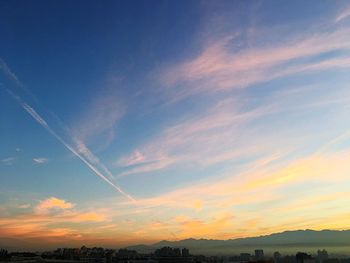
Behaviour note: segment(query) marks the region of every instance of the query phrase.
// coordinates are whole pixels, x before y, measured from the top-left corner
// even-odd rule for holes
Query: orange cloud
[[[94,212],[90,212],[86,213],[81,213],[71,217],[71,218],[67,219],[71,222],[99,222],[106,221],[106,216],[101,214],[98,214]]]
[[[271,174],[264,174],[255,178],[253,178],[245,184],[246,189],[249,190],[256,188],[276,187],[304,181],[317,180],[317,181],[324,180],[332,181],[346,178],[350,171],[349,162],[350,156],[350,152],[346,152],[342,153],[318,155],[313,155],[309,157],[296,161],[288,166],[276,171]]]
[[[75,205],[62,199],[51,197],[40,202],[33,210],[25,209],[21,211],[23,213],[0,217],[0,231],[4,237],[33,238],[45,239],[57,237],[68,239],[74,239],[80,235],[86,233],[85,225],[93,224],[96,228],[101,227],[102,223],[109,222],[109,220],[102,210],[94,211],[79,211],[73,208]],[[50,212],[54,209],[54,213]],[[83,225],[79,223],[85,223]]]
[[[36,211],[40,213],[45,212],[46,212],[51,209],[69,209],[74,207],[74,204],[73,204],[62,199],[60,199],[55,197],[51,197],[47,199],[40,202],[36,207]]]

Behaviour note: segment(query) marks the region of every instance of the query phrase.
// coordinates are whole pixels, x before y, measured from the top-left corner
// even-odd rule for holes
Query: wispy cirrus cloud
[[[335,23],[338,23],[346,19],[349,19],[350,17],[350,6],[348,6],[342,10],[335,18]]]
[[[299,73],[306,73],[318,70],[330,69],[337,66],[349,67],[349,55],[345,53],[343,56],[336,58],[331,58],[324,60],[314,60],[314,58],[327,52],[344,51],[350,51],[350,46],[349,29],[345,28],[334,28],[333,30],[305,36],[297,36],[293,39],[267,47],[254,47],[243,50],[236,50],[233,45],[235,38],[228,37],[215,41],[204,47],[202,52],[196,57],[177,65],[172,66],[166,71],[162,73],[160,78],[162,82],[170,86],[180,83],[189,89],[188,94],[196,93],[204,90],[219,91],[225,91],[235,89],[248,87],[255,84],[281,77]]]
[[[349,152],[342,152],[334,154],[313,155],[290,164],[286,167],[268,175],[264,174],[247,183],[245,186],[248,189],[265,189],[277,187],[285,185],[290,185],[301,182],[309,181],[317,181],[321,182],[324,180],[329,181],[342,180],[346,179],[346,174],[349,172],[346,163],[349,157],[350,157]],[[331,174],[337,174],[333,177],[330,177]]]
[[[106,148],[114,140],[116,128],[119,121],[125,114],[125,106],[118,95],[111,89],[106,89],[104,90],[100,90],[99,94],[92,99],[90,103],[88,103],[80,115],[75,118],[68,132],[74,146],[75,150],[98,169],[104,173],[109,180],[113,181],[115,178],[109,169],[91,149],[90,145],[94,145],[96,149]],[[120,85],[119,80],[115,81],[113,78],[112,85]]]
[[[4,165],[13,165],[16,160],[16,158],[14,157],[6,157],[8,158],[1,159],[1,163]]]
[[[146,158],[140,151],[137,150],[129,156],[126,156],[122,158],[116,162],[116,165],[125,166],[130,166],[147,162],[150,162]]]
[[[323,145],[312,154],[282,163],[270,165],[284,157],[280,154],[277,154],[265,157],[249,164],[246,170],[238,173],[236,172],[223,177],[219,180],[214,176],[206,180],[209,182],[204,182],[169,192],[158,197],[150,198],[146,198],[137,202],[141,206],[148,206],[152,207],[163,206],[187,207],[194,210],[196,200],[201,200],[201,207],[211,203],[218,207],[220,203],[224,206],[245,203],[262,201],[264,194],[270,193],[266,197],[266,201],[274,197],[276,189],[314,182],[326,182],[340,183],[345,181],[350,168],[346,164],[349,157],[349,150],[327,151],[333,147],[345,142],[349,137],[349,133],[346,132],[341,135],[331,140]],[[261,193],[258,195],[252,193],[257,191]]]
[[[127,169],[127,170],[117,175],[117,179],[118,178],[134,174],[139,174],[148,173],[164,169],[165,168],[174,163],[174,159],[166,154],[162,153],[160,148],[160,151],[151,153],[145,152],[147,156],[142,154],[137,150],[129,156],[122,157],[122,158],[113,164],[116,166],[120,166]]]
[[[18,208],[22,209],[26,209],[31,207],[31,205],[29,204],[21,204],[23,205],[19,205]]]
[[[278,95],[268,91],[274,98],[254,108],[247,106],[250,101],[245,97],[232,92],[238,89],[248,89],[264,82],[280,78],[299,75],[332,71],[350,67],[350,32],[348,27],[336,27],[331,20],[318,26],[312,31],[305,34],[297,33],[290,37],[276,40],[264,33],[266,44],[261,44],[260,38],[257,43],[252,42],[248,48],[237,48],[235,42],[240,37],[239,33],[229,34],[224,37],[219,38],[215,35],[203,44],[203,50],[194,56],[182,62],[171,65],[160,72],[158,80],[167,87],[172,96],[183,98],[191,95],[212,96],[212,92],[222,92],[223,96],[215,101],[210,101],[207,108],[196,116],[185,117],[179,122],[167,127],[151,140],[133,151],[130,155],[125,155],[115,162],[117,166],[128,167],[128,171],[122,172],[120,176],[161,170],[181,161],[211,165],[240,158],[262,154],[277,146],[278,142],[266,134],[258,136],[253,134],[258,130],[257,125],[249,126],[253,121],[258,122],[267,116],[274,116],[278,113],[289,111],[306,110],[313,107],[322,107],[317,90],[312,96]],[[324,102],[342,105],[346,104],[337,97],[333,102]],[[288,136],[287,131],[284,135],[276,136],[282,142],[284,136]],[[299,103],[292,103],[292,97],[296,97]],[[239,141],[249,141],[249,144],[241,145]],[[277,35],[284,35],[280,30]],[[322,83],[314,85],[322,87]],[[266,137],[260,141],[258,137]],[[279,93],[284,88],[279,87]],[[270,145],[263,142],[269,141]]]
[[[37,164],[44,164],[48,162],[49,161],[48,158],[40,157],[36,158],[33,158],[33,162]]]
[[[137,203],[141,205],[152,206],[167,206],[184,207],[187,203],[189,208],[195,208],[194,200],[201,200],[202,206],[211,205],[217,207],[239,205],[243,203],[249,206],[249,203],[262,202],[264,199],[269,200],[275,195],[275,190],[302,184],[316,182],[322,183],[323,182],[341,183],[346,181],[349,168],[346,163],[349,157],[349,151],[342,152],[330,153],[297,159],[284,165],[280,165],[274,168],[268,166],[269,163],[258,161],[256,166],[252,165],[251,168],[238,174],[233,174],[225,176],[220,180],[210,178],[204,182],[167,193],[158,197],[141,200]],[[261,193],[257,196],[252,193]],[[273,157],[272,161],[279,157]]]
[[[101,139],[101,135],[109,141],[113,140],[114,135],[116,126],[119,120],[121,119],[125,112],[125,107],[118,96],[112,92],[103,92],[95,98],[94,98],[90,104],[88,104],[81,115],[77,117],[72,126],[71,132],[73,133],[72,135],[78,138],[86,144],[92,141],[97,137]],[[99,139],[99,144],[101,142]]]
[[[192,117],[168,127],[152,140],[134,151],[131,155],[127,155],[119,159],[114,165],[127,166],[128,170],[122,173],[121,176],[138,173],[146,173],[162,169],[179,162],[183,161],[190,162],[215,163],[212,152],[216,154],[217,162],[228,159],[238,153],[232,149],[230,142],[235,141],[234,134],[237,134],[239,125],[252,119],[262,114],[264,110],[240,113],[235,105],[236,99],[229,99],[223,102],[220,102],[215,106],[200,116]],[[220,141],[225,141],[225,144],[220,144]],[[221,131],[225,128],[225,132]]]
[[[338,99],[347,97],[348,92],[344,89],[320,98],[319,92],[321,86],[289,88],[286,93],[280,90],[274,92],[262,103],[249,108],[245,105],[253,103],[256,98],[241,98],[231,97],[221,100],[208,109],[195,116],[190,116],[179,121],[161,131],[153,138],[137,148],[129,155],[125,155],[115,162],[116,166],[122,167],[127,170],[118,175],[121,177],[133,174],[149,173],[153,171],[164,170],[176,164],[188,164],[203,167],[207,167],[219,164],[228,164],[246,159],[272,155],[278,153],[285,155],[302,148],[311,141],[317,139],[317,134],[310,139],[301,133],[302,127],[295,126],[295,130],[286,129],[282,127],[278,127],[278,123],[271,122],[268,128],[264,126],[264,120],[271,118],[277,119],[292,115],[294,120],[298,121],[298,116],[306,117],[303,112],[313,110],[317,112],[331,107],[338,107],[348,103],[348,100]],[[286,137],[290,138],[289,142],[284,141]],[[283,150],[278,146],[284,144]],[[300,130],[300,136],[295,134]],[[318,103],[313,103],[315,99]],[[293,103],[298,100],[298,104]],[[311,122],[316,121],[311,118]]]
[[[218,179],[208,178],[207,182],[203,182],[169,192],[155,197],[138,200],[136,206],[147,208],[143,213],[151,213],[155,210],[162,211],[169,216],[178,213],[183,213],[183,216],[175,216],[175,222],[170,221],[168,217],[156,224],[152,224],[152,228],[160,230],[169,229],[176,232],[178,238],[198,237],[215,238],[229,238],[241,236],[244,231],[244,236],[258,235],[267,231],[271,233],[285,229],[297,229],[304,226],[315,229],[322,229],[322,223],[329,213],[317,213],[321,207],[334,207],[333,214],[341,215],[343,206],[346,202],[347,192],[340,194],[340,186],[347,182],[347,175],[350,171],[347,162],[349,158],[349,151],[318,154],[313,157],[301,158],[275,168],[271,167],[263,160],[257,166],[239,174],[235,173]],[[346,228],[350,225],[343,220],[333,224],[338,228]],[[265,220],[263,215],[267,213],[274,213],[282,217],[277,216],[272,220]],[[307,186],[304,190],[301,186],[312,185],[324,185],[324,189],[315,188],[311,190]],[[305,208],[308,212],[299,218],[297,213],[293,215],[293,211],[299,211]],[[201,212],[194,214],[189,211],[196,211],[198,199],[201,205]],[[228,217],[213,214],[213,211],[222,210]],[[325,194],[324,199],[312,192],[319,191]],[[290,193],[295,193],[295,186],[298,190],[298,195],[291,199]],[[329,188],[330,184],[339,186],[335,188]],[[340,202],[341,195],[345,197],[344,202]],[[289,211],[278,212],[281,208]],[[247,225],[254,217],[255,221]],[[294,204],[288,203],[294,199]],[[228,211],[232,213],[227,215]]]

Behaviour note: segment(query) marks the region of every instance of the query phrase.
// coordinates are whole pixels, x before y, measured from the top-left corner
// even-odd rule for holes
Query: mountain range
[[[191,254],[216,255],[236,255],[240,253],[249,253],[253,254],[255,249],[264,249],[265,255],[270,255],[277,250],[284,255],[292,255],[299,251],[307,252],[313,254],[319,249],[325,249],[331,254],[340,254],[350,256],[350,230],[321,230],[319,231],[306,229],[308,230],[283,231],[284,232],[261,236],[223,240],[211,239],[195,239],[191,238],[183,240],[171,241],[164,240],[150,245],[135,245],[126,247],[129,249],[135,250],[141,253],[153,253],[155,249],[166,246],[182,248],[185,247],[189,249]],[[73,244],[56,244],[40,249],[40,241],[39,243],[32,239],[30,240],[14,238],[5,238],[0,236],[0,248],[5,248],[14,251],[21,251],[26,250],[31,251],[51,249],[58,247],[65,247],[67,246],[80,247],[84,244],[77,243]]]
[[[205,239],[193,239],[193,238],[175,241],[170,241],[164,240],[151,245],[145,245],[129,246],[128,249],[133,249],[139,252],[149,252],[161,247],[167,246],[180,248],[184,247],[189,248],[193,254],[228,254],[244,252],[253,253],[255,248],[262,248],[268,253],[273,253],[274,251],[278,251],[291,254],[298,251],[304,251],[314,253],[319,248],[325,248],[332,253],[350,254],[350,230],[321,230],[319,231],[306,229],[308,230],[285,231],[284,232],[255,237],[241,238],[225,240]]]

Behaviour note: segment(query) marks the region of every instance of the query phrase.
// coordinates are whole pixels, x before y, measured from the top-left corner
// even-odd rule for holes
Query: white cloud
[[[44,164],[48,162],[48,159],[46,158],[41,157],[39,158],[33,158],[34,163],[39,164]]]
[[[125,166],[130,166],[147,162],[146,158],[140,151],[136,150],[134,153],[129,156],[124,157],[117,162],[116,165]]]
[[[256,97],[241,97],[240,100],[235,97],[228,98],[221,100],[213,106],[197,115],[184,118],[161,131],[150,140],[139,146],[129,155],[124,156],[114,163],[126,170],[119,174],[119,177],[135,174],[149,173],[155,171],[164,170],[180,164],[193,166],[207,167],[217,164],[229,166],[234,163],[266,155],[275,154],[277,148],[279,153],[285,156],[292,152],[297,152],[313,142],[322,139],[323,134],[308,136],[303,133],[305,126],[299,119],[306,120],[307,116],[302,113],[311,109],[316,113],[325,108],[347,105],[349,101],[348,97],[349,93],[346,88],[340,89],[320,95],[329,85],[319,83],[312,87],[289,87],[288,92],[278,90],[270,93],[268,98],[251,108],[247,108],[246,103],[250,104],[256,101]],[[298,123],[292,129],[280,126],[280,122],[290,117]],[[268,125],[262,120],[266,118],[274,118]],[[310,117],[308,125],[317,121]],[[339,114],[333,117],[338,118]],[[279,147],[283,143],[283,148]],[[289,138],[286,142],[285,138]]]
[[[173,163],[174,162],[171,158],[167,156],[162,156],[164,157],[158,157],[160,158],[151,162],[143,163],[139,163],[139,165],[135,167],[133,167],[122,173],[121,173],[116,177],[120,178],[129,175],[136,174],[140,174],[152,172],[159,170],[161,170],[167,167]]]
[[[350,17],[350,6],[346,8],[336,16],[335,20],[335,24],[336,23],[340,22]]]
[[[7,157],[9,158],[5,158],[1,160],[1,163],[5,165],[11,165],[15,162],[16,158],[14,157]]]
[[[89,142],[94,140],[96,136],[103,134],[103,138],[110,142],[113,139],[116,125],[120,119],[124,114],[125,110],[120,100],[117,95],[111,94],[103,94],[94,99],[91,103],[86,106],[83,113],[74,122],[72,132],[74,136],[78,138],[85,143]],[[101,142],[99,140],[99,145]]]
[[[22,209],[26,209],[31,207],[31,205],[29,204],[21,204],[23,205],[19,205],[18,208]]]

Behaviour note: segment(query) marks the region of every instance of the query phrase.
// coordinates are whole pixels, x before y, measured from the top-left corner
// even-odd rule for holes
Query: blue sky
[[[201,238],[230,238],[270,233],[287,229],[322,228],[342,229],[349,228],[349,187],[350,127],[349,123],[350,7],[348,1],[294,1],[289,3],[277,1],[84,1],[3,1],[0,5],[0,116],[1,120],[0,175],[0,228],[6,236],[53,245],[84,243],[110,245],[152,242],[162,239]],[[263,218],[264,214],[279,212],[270,223]],[[329,223],[331,218],[339,218],[335,223]]]

